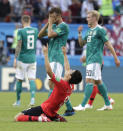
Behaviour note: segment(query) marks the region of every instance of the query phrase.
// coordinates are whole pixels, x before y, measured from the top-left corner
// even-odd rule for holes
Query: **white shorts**
[[[22,80],[24,80],[25,76],[25,73],[27,73],[28,80],[29,79],[35,79],[36,77],[36,62],[34,63],[29,64],[21,62],[22,61],[17,61],[16,75],[16,78]]]
[[[55,75],[56,76],[60,78],[61,78],[63,70],[63,67],[60,63],[56,62],[51,62],[50,65],[52,70]],[[48,74],[47,75],[47,79],[51,79]]]
[[[86,78],[92,79],[95,80],[101,80],[102,79],[101,74],[101,65],[98,63],[92,63],[94,64],[90,64],[86,66]]]

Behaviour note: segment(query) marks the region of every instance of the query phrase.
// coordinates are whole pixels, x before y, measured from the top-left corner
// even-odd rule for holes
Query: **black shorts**
[[[38,107],[33,107],[23,111],[21,112],[25,115],[34,116],[39,116],[43,113],[44,113],[41,107],[42,106],[36,106]]]

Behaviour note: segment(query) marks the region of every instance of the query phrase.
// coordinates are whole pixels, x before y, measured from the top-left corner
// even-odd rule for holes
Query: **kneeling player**
[[[55,86],[53,91],[49,98],[39,106],[31,108],[32,109],[25,110],[20,113],[15,117],[15,121],[39,121],[44,122],[57,121],[66,122],[66,119],[58,114],[57,113],[60,108],[64,103],[66,101],[67,101],[73,90],[74,86],[73,84],[77,84],[81,82],[82,78],[80,71],[76,70],[70,70],[70,66],[67,57],[66,53],[66,49],[64,46],[62,49],[64,56],[64,61],[65,71],[64,78],[62,78],[60,79],[55,76],[51,69],[48,58],[48,47],[43,47],[43,51],[45,59],[45,67],[48,74],[51,78],[51,79]]]

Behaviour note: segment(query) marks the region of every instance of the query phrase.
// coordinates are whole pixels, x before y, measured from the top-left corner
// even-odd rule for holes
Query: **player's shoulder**
[[[98,25],[97,28],[99,31],[106,31],[104,27],[100,25]]]
[[[98,31],[102,32],[106,32],[106,30],[103,26],[99,25],[98,24],[97,29]]]
[[[68,24],[65,23],[65,22],[61,22],[63,23],[59,24],[59,26],[64,28],[68,28]]]

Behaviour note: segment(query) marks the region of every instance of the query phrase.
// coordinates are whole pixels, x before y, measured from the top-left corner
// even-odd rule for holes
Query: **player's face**
[[[94,22],[94,16],[93,18],[91,13],[87,15],[87,18],[88,26],[91,28]]]
[[[51,17],[53,21],[54,24],[58,24],[60,17],[57,13],[53,13],[48,16]]]

